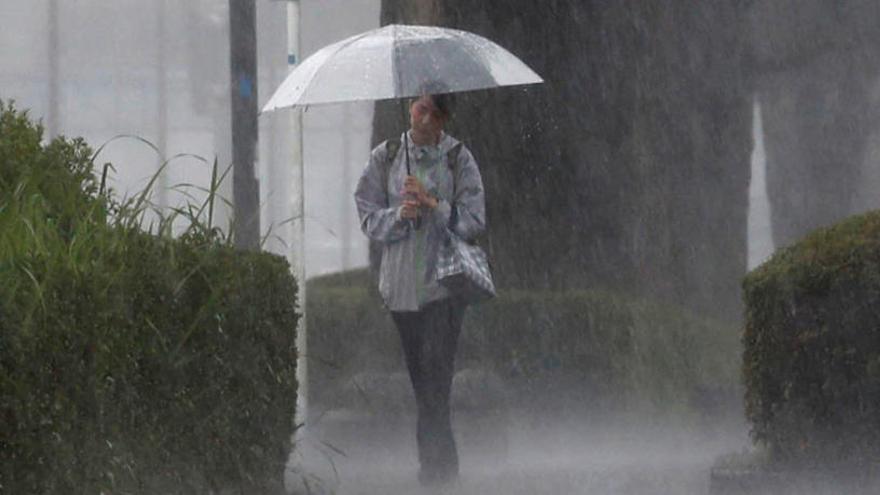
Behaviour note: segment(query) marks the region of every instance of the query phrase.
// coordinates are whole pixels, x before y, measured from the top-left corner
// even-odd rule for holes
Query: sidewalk
[[[333,463],[338,475],[338,481],[331,483],[337,495],[416,495],[441,493],[445,495],[563,495],[570,494],[611,495],[703,495],[708,493],[710,468],[717,456],[743,448],[748,442],[746,431],[731,427],[709,435],[683,431],[647,431],[574,428],[512,428],[504,442],[494,442],[468,426],[466,418],[457,418],[456,425],[461,464],[460,483],[441,491],[421,489],[416,480],[417,465],[414,441],[406,432],[413,424],[399,424],[393,429],[375,433],[365,430],[363,435],[334,436],[333,427],[317,434],[334,440],[333,447],[345,452],[345,456],[333,455]],[[333,450],[324,446],[325,453]]]

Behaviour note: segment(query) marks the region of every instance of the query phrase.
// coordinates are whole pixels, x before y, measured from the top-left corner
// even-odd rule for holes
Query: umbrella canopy
[[[520,60],[502,47],[483,37],[460,30],[427,26],[390,25],[356,35],[325,47],[308,58],[290,73],[263,108],[264,112],[286,107],[420,96],[428,87],[431,93],[449,93],[502,86],[541,83],[542,79]]]

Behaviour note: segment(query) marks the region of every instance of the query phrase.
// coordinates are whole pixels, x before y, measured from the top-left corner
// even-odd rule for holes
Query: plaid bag
[[[476,303],[494,297],[496,293],[486,254],[478,245],[469,243],[465,241],[452,231],[448,231],[448,239],[440,249],[438,254],[437,269],[437,277],[440,283],[449,289],[451,293],[460,297],[469,303]]]

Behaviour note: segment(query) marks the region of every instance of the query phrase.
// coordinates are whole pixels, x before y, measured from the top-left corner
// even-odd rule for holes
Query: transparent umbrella
[[[542,79],[524,63],[505,49],[488,39],[465,31],[429,26],[390,25],[356,35],[323,48],[308,58],[290,73],[263,108],[263,112],[281,108],[343,102],[413,97],[423,94],[428,87],[433,93],[450,93],[503,86],[542,83]]]

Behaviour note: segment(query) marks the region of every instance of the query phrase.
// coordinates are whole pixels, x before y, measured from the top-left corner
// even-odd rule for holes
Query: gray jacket
[[[421,229],[415,229],[412,222],[401,218],[402,191],[406,172],[404,149],[401,145],[388,170],[386,184],[382,184],[385,173],[382,169],[388,167],[387,141],[372,150],[370,158],[357,186],[355,198],[363,232],[372,240],[381,242],[383,246],[382,260],[379,275],[379,290],[387,307],[392,311],[416,311],[427,303],[449,297],[449,291],[437,281],[436,272],[437,253],[448,236],[447,229],[454,212],[455,222],[451,227],[463,239],[473,239],[485,229],[485,199],[481,176],[475,160],[469,150],[462,145],[457,155],[457,164],[447,164],[449,151],[460,142],[444,132],[437,146],[415,146],[409,138],[411,172],[420,179],[430,194],[439,200],[438,208],[423,213]],[[401,134],[400,143],[405,142]]]

